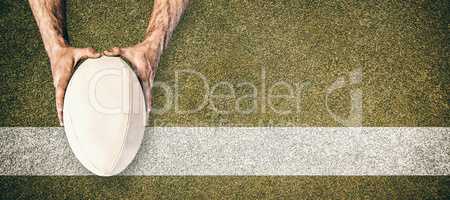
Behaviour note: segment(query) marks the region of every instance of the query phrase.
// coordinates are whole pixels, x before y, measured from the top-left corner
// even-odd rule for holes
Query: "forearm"
[[[29,0],[30,6],[36,21],[46,50],[49,55],[53,54],[61,48],[68,46],[64,38],[63,25],[64,27],[64,15],[61,0]]]
[[[158,47],[160,52],[167,46],[173,32],[189,3],[189,0],[155,0],[154,3],[153,9],[145,36],[144,40],[158,41]]]

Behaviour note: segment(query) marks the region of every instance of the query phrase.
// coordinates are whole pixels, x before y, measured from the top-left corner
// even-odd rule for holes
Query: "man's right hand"
[[[70,47],[64,37],[64,17],[65,15],[63,7],[63,0],[29,0],[30,6],[41,34],[45,49],[49,57],[55,90],[56,106],[60,125],[63,126],[63,108],[65,91],[69,81],[74,71],[74,67],[80,59],[87,58],[96,58],[101,56],[101,54],[96,52],[93,48],[76,48]]]
[[[50,60],[53,82],[55,89],[56,106],[57,112],[58,117],[60,125],[63,126],[63,110],[65,90],[66,90],[68,83],[74,71],[75,66],[81,59],[90,58],[97,58],[101,56],[101,54],[97,52],[92,48],[82,48],[64,47],[54,49],[48,54]]]

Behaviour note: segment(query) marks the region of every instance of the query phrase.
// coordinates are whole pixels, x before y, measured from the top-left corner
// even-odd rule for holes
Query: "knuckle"
[[[146,80],[144,81],[149,82],[150,74],[150,70],[146,68],[145,68],[141,70],[139,76],[140,74],[141,79]]]
[[[56,111],[57,109],[58,113],[62,113],[63,111],[63,104],[61,103],[56,103]]]

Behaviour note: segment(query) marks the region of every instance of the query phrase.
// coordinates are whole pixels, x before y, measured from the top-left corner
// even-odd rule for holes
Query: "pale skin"
[[[141,81],[146,100],[147,107],[147,111],[151,112],[151,91],[152,85],[161,54],[167,46],[173,32],[189,3],[189,0],[154,0],[153,10],[151,13],[147,29],[144,37],[141,42],[133,46],[123,48],[119,47],[114,47],[101,53],[92,48],[75,48],[70,46],[68,42],[64,38],[63,27],[64,29],[64,17],[62,0],[29,0],[30,5],[41,34],[45,49],[49,57],[55,91],[56,107],[60,125],[63,126],[63,116],[64,96],[67,85],[74,71],[74,67],[81,59],[88,58],[98,58],[103,54],[107,56],[120,56],[126,59],[135,67],[137,74]]]

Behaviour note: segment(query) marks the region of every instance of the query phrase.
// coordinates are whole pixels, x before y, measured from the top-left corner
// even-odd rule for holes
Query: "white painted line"
[[[450,175],[450,128],[299,128],[232,128],[220,127],[184,128],[161,128],[148,128],[141,149],[133,163],[121,175]],[[62,128],[2,127],[0,131],[0,175],[91,175],[75,158],[71,151]]]

